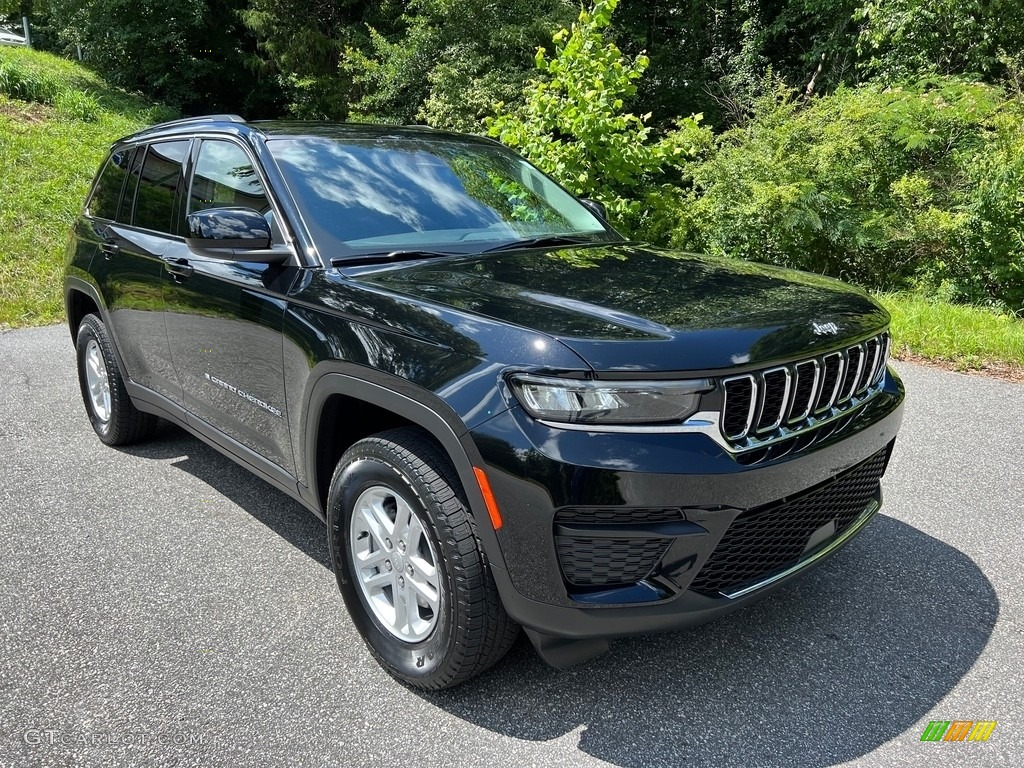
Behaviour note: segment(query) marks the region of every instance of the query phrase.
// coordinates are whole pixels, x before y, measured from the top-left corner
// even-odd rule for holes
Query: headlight
[[[681,422],[697,411],[700,403],[700,393],[711,390],[713,386],[709,380],[608,382],[564,379],[519,374],[509,379],[512,389],[524,409],[537,419],[569,423],[612,424],[657,424]]]

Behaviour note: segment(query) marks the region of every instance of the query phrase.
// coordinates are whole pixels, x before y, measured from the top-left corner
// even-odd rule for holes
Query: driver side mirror
[[[239,207],[213,208],[191,213],[186,218],[188,231],[186,242],[191,247],[199,249],[217,248],[255,250],[269,248],[271,241],[270,225],[263,215],[251,208]]]

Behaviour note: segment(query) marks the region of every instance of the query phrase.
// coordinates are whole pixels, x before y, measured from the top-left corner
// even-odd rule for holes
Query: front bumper
[[[889,371],[878,394],[860,408],[843,430],[799,453],[752,466],[745,465],[703,434],[610,434],[563,430],[538,423],[516,407],[475,428],[473,432],[505,523],[497,534],[501,552],[493,569],[506,608],[514,619],[538,634],[569,638],[604,638],[669,630],[709,621],[756,600],[827,558],[859,532],[881,506],[879,482],[902,418],[903,386]]]

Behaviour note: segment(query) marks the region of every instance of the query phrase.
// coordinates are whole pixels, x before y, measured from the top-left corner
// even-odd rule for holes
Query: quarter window
[[[174,205],[176,193],[181,179],[183,162],[189,151],[190,140],[158,143],[151,145],[146,153],[138,186],[132,223],[136,226],[160,232],[174,232],[178,230],[174,217]]]
[[[131,150],[124,150],[113,153],[108,160],[101,173],[88,206],[89,215],[98,218],[112,220],[116,218],[121,193],[131,154]]]
[[[201,145],[189,198],[189,212],[195,212],[211,208],[234,207],[247,207],[266,215],[271,209],[261,181],[252,163],[242,148],[230,142],[210,140]]]

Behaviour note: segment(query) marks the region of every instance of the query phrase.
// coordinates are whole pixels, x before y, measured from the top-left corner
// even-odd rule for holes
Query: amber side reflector
[[[473,469],[489,515],[493,527],[496,531],[501,528],[503,523],[497,504],[494,497],[488,480],[484,470],[474,467]]]

